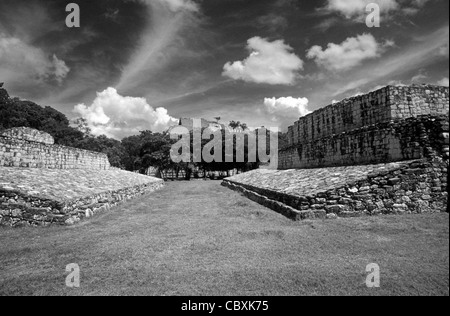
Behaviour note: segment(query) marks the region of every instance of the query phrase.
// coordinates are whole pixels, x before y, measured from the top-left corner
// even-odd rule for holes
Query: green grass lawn
[[[8,229],[0,227],[0,295],[414,295],[449,295],[449,214],[395,216],[317,221],[293,222],[245,198],[213,181],[171,182],[162,191],[131,201],[114,210],[72,227]],[[377,262],[381,269],[381,289],[368,289],[365,284],[366,265]],[[78,290],[65,287],[66,272],[65,266],[76,262],[81,268],[81,286]]]

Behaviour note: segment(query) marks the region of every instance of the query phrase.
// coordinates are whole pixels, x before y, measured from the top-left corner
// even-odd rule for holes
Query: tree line
[[[157,133],[150,131],[141,131],[139,135],[130,136],[119,141],[103,135],[99,136],[93,136],[85,120],[80,118],[72,122],[62,113],[48,106],[43,107],[30,101],[25,101],[15,98],[4,102],[0,102],[0,131],[15,127],[28,127],[46,132],[53,136],[56,144],[103,153],[107,155],[112,166],[130,171],[144,173],[150,167],[154,167],[163,171],[168,169],[177,170],[185,170],[186,177],[190,177],[195,170],[211,171],[225,171],[236,169],[247,171],[258,167],[260,163],[216,163],[207,163],[203,161],[199,163],[173,163],[170,156],[170,150],[177,140],[170,138],[169,132]],[[247,124],[233,121],[228,125],[234,129],[247,130]],[[283,147],[284,137],[281,133],[279,141]],[[202,140],[202,147],[207,144],[208,140]]]

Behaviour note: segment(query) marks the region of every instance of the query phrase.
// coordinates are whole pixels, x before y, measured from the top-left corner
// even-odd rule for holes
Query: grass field
[[[127,203],[118,208],[72,227],[63,227],[11,229],[0,228],[0,295],[321,295],[449,295],[449,214],[395,216],[317,221],[293,222],[211,181],[171,182],[161,191]],[[76,262],[81,268],[81,286],[77,290],[65,287],[66,272],[65,266]],[[381,267],[381,288],[367,289],[365,266],[376,262]]]

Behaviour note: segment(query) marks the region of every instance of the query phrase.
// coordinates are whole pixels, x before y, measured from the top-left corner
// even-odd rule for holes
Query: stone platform
[[[73,170],[0,167],[0,225],[7,226],[46,226],[53,224],[71,225],[86,217],[90,217],[101,211],[105,211],[125,200],[157,190],[164,186],[163,180],[117,169],[101,170],[97,171],[77,169]]]
[[[424,159],[415,161],[407,161],[396,163],[312,169],[286,170],[264,170],[260,169],[225,179],[223,185],[240,192],[249,198],[265,206],[294,220],[321,218],[352,217],[367,215],[435,212],[442,212],[447,210],[447,178],[448,162],[441,159]]]

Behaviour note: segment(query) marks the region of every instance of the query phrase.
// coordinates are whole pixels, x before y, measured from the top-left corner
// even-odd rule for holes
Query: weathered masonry
[[[424,158],[431,150],[448,157],[448,142],[449,88],[445,87],[426,85],[419,86],[415,85],[406,87],[389,86],[368,94],[347,99],[319,110],[307,116],[300,118],[293,126],[289,127],[288,136],[289,147],[279,151],[279,169],[313,168],[350,165],[383,163]]]
[[[395,87],[389,86],[366,95],[350,98],[322,109],[302,118],[289,128],[289,146],[279,151],[279,170],[256,170],[225,179],[223,185],[240,192],[252,200],[294,220],[356,217],[384,214],[403,214],[443,212],[447,211],[448,197],[447,186],[449,155],[449,88],[427,85],[406,87]]]
[[[105,154],[92,152],[53,144],[54,140],[52,136],[46,133],[28,128],[21,127],[7,130],[0,135],[0,166],[11,167],[43,168],[52,169],[86,169],[107,170],[111,167],[108,158]]]
[[[98,213],[105,212],[127,200],[156,191],[164,186],[164,180],[118,169],[111,167],[107,155],[99,153],[62,146],[54,144],[54,138],[45,132],[23,127],[8,129],[0,134],[0,226],[19,227],[28,226],[72,225],[83,219],[91,217]],[[0,105],[11,101],[6,90],[0,88]]]
[[[26,128],[14,128],[4,132],[0,137],[0,226],[47,226],[52,224],[65,225],[71,225],[85,218],[89,218],[97,213],[108,211],[113,207],[129,199],[158,190],[164,186],[163,180],[129,172],[110,167],[108,157],[104,154],[55,145],[53,137],[46,133],[37,130]]]

